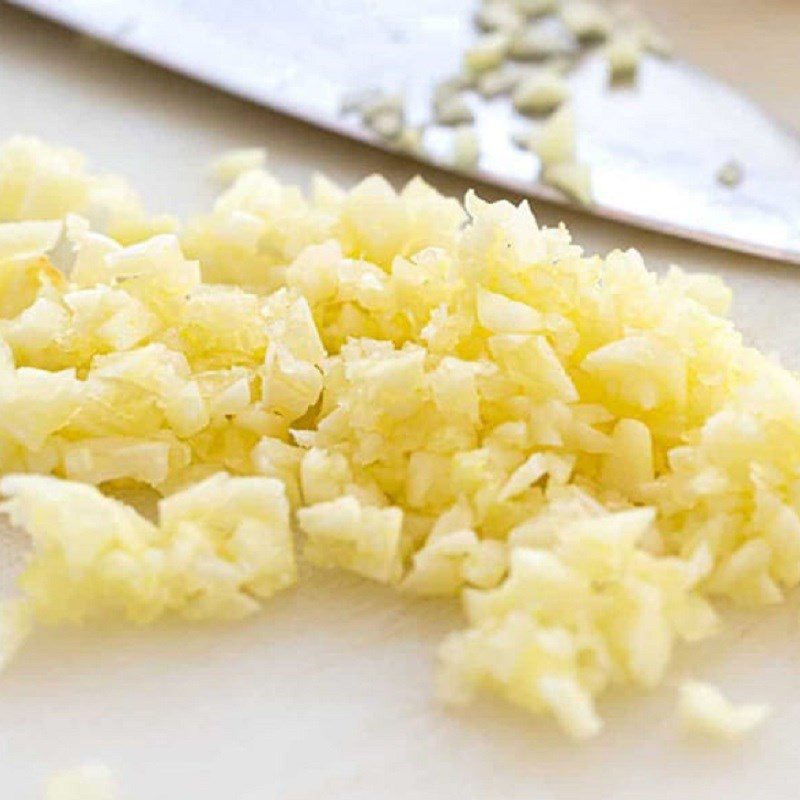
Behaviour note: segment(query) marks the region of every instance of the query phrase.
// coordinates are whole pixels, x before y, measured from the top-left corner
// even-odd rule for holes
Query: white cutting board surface
[[[736,618],[722,638],[679,656],[667,686],[646,696],[624,692],[602,702],[608,730],[599,740],[578,746],[568,741],[548,722],[532,719],[490,700],[459,714],[445,711],[432,698],[433,652],[442,635],[461,622],[456,604],[407,602],[388,591],[345,575],[313,573],[254,619],[236,626],[141,630],[41,632],[0,679],[0,797],[18,800],[38,799],[45,774],[88,761],[105,762],[114,770],[128,800],[523,800],[738,800],[795,798],[800,777],[796,738],[800,729],[800,619],[795,602],[761,615]],[[0,138],[23,130],[76,146],[90,154],[95,167],[127,173],[155,209],[183,211],[200,208],[212,195],[202,176],[209,159],[223,148],[245,144],[268,145],[277,174],[304,184],[315,169],[347,183],[378,170],[401,182],[415,171],[412,165],[336,139],[135,62],[79,45],[71,36],[9,9],[0,8]],[[659,268],[670,262],[723,272],[737,290],[736,318],[752,342],[780,353],[790,366],[800,366],[795,322],[800,286],[798,271],[725,254],[543,207],[538,214],[547,223],[564,216],[578,240],[593,250],[635,245]],[[673,715],[676,683],[687,674],[719,682],[735,699],[771,701],[774,719],[752,739],[735,746],[712,745],[682,736]],[[447,193],[463,193],[466,184],[434,173],[430,177]]]

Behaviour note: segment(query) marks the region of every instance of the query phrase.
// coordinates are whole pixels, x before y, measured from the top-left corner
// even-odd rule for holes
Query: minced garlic
[[[593,199],[591,179],[591,171],[587,165],[575,162],[565,162],[551,165],[545,168],[542,173],[543,182],[559,190],[585,207],[591,206]]]
[[[525,114],[542,114],[551,112],[564,102],[569,97],[569,89],[563,78],[550,70],[544,69],[525,78],[518,83],[512,92],[512,101],[516,110]]]
[[[463,205],[415,179],[398,192],[377,175],[346,191],[318,177],[310,197],[259,169],[245,171],[217,200],[210,212],[189,221],[180,237],[161,231],[122,184],[110,195],[72,153],[20,138],[0,147],[0,460],[5,510],[32,535],[33,552],[20,580],[21,599],[0,614],[0,654],[11,655],[33,619],[71,623],[115,614],[145,623],[167,613],[198,619],[238,617],[295,581],[294,531],[304,557],[320,566],[346,569],[409,593],[462,597],[467,621],[439,650],[442,695],[460,703],[487,689],[532,712],[551,714],[573,736],[593,736],[602,726],[594,702],[611,685],[655,686],[664,678],[676,643],[702,640],[719,629],[718,597],[753,607],[776,602],[800,582],[800,511],[795,483],[800,434],[800,384],[793,374],[746,345],[726,316],[731,294],[719,279],[672,270],[662,277],[648,271],[635,250],[587,258],[565,228],[539,227],[528,204],[486,203],[470,192]],[[538,146],[545,168],[575,164],[574,130],[567,107],[546,123]],[[690,690],[686,712],[726,731],[751,723]],[[161,496],[155,522],[108,495],[143,485]],[[106,212],[95,224],[82,216],[98,203]],[[51,263],[55,244],[63,272]]]
[[[679,712],[682,722],[690,730],[721,739],[734,740],[742,737],[758,727],[769,716],[770,710],[766,704],[750,704],[735,706],[713,685],[689,680],[680,686]]]
[[[456,94],[447,96],[436,102],[435,109],[435,119],[438,125],[455,126],[465,125],[473,122],[474,114],[465,97],[459,94]]]
[[[507,49],[510,57],[521,60],[542,61],[556,57],[573,55],[575,51],[573,43],[566,37],[557,31],[534,24],[514,32],[509,41]]]
[[[514,30],[522,25],[523,18],[513,5],[495,0],[483,0],[474,14],[474,20],[477,27],[486,32],[499,31],[509,32]]]
[[[224,153],[214,161],[211,168],[214,178],[221,183],[226,184],[231,183],[243,173],[253,169],[263,168],[266,163],[266,149],[258,147],[238,148]]]
[[[576,133],[573,109],[567,105],[549,117],[538,133],[534,145],[534,151],[544,166],[574,162],[577,152]]]
[[[467,69],[474,73],[480,73],[499,66],[505,58],[509,48],[509,37],[505,32],[497,30],[482,36],[464,52],[464,63]]]
[[[559,10],[561,18],[570,32],[582,41],[595,41],[607,38],[614,29],[614,17],[608,9],[590,0],[565,0]]]
[[[619,30],[613,34],[606,48],[606,55],[611,79],[615,81],[629,80],[636,76],[643,53],[643,46],[641,37],[636,31],[628,30]]]
[[[256,610],[259,601],[294,583],[296,576],[288,506],[281,481],[258,477],[229,477],[220,473],[159,501],[159,525],[154,525],[131,508],[102,494],[92,486],[36,475],[7,476],[0,481],[0,493],[7,497],[3,510],[32,536],[34,552],[19,582],[36,616],[48,622],[81,621],[120,613],[137,622],[149,622],[170,611],[192,619],[237,618]]]
[[[473,126],[459,126],[454,133],[453,152],[453,164],[459,169],[466,170],[473,169],[478,165],[480,158],[480,149],[479,138]]]

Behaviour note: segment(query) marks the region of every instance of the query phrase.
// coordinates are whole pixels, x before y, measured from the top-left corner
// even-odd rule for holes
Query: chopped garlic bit
[[[451,126],[466,125],[472,123],[474,119],[474,114],[471,107],[462,94],[448,96],[435,104],[435,116],[436,122],[440,125]]]
[[[370,117],[367,124],[379,137],[389,140],[393,139],[401,134],[404,129],[402,116],[394,111],[388,110],[383,112],[377,113]]]
[[[587,165],[574,162],[564,162],[547,166],[542,173],[543,180],[550,186],[559,190],[584,207],[592,206],[593,198],[590,169]]]
[[[29,221],[0,223],[0,259],[5,259],[11,257],[16,261],[37,258],[42,256],[53,248],[61,235],[63,226],[61,220],[51,221]]]
[[[576,157],[576,131],[574,114],[570,106],[564,106],[547,120],[539,131],[534,150],[545,168],[554,165],[574,162]]]
[[[633,79],[637,73],[643,52],[642,38],[633,30],[618,30],[613,34],[606,48],[606,55],[608,62],[610,78],[614,81],[624,81]]]
[[[560,6],[560,15],[565,25],[575,37],[582,41],[594,41],[606,39],[612,32],[614,25],[614,19],[610,11],[597,3],[590,0],[567,0]]]
[[[486,32],[498,31],[509,32],[514,30],[522,24],[522,17],[513,5],[495,0],[483,0],[475,14],[474,18],[476,26]]]
[[[499,66],[505,58],[509,48],[509,37],[504,31],[496,31],[482,35],[471,47],[464,52],[464,63],[467,69],[474,73],[481,73]]]
[[[510,63],[506,63],[501,66],[480,75],[477,81],[476,88],[479,94],[486,98],[491,98],[500,95],[509,93],[517,84],[523,76],[517,65]]]
[[[392,143],[397,150],[412,156],[418,156],[424,154],[424,129],[419,127],[409,126],[405,126],[396,137]]]
[[[562,56],[571,56],[575,50],[574,43],[558,31],[535,23],[515,33],[511,38],[508,47],[508,53],[513,59],[523,60],[542,61]]]
[[[511,0],[512,4],[517,10],[521,14],[531,17],[542,16],[554,12],[558,5],[558,0]]]
[[[716,738],[728,740],[739,739],[752,731],[764,722],[770,713],[770,707],[764,704],[748,704],[736,706],[727,699],[718,688],[710,684],[694,681],[687,681],[681,685],[678,709],[682,723],[688,729]]]
[[[465,585],[488,589],[497,586],[505,575],[507,567],[507,550],[504,543],[491,540],[480,540],[472,529],[473,515],[468,505],[462,501],[438,517],[422,548],[413,556],[413,564],[402,584],[402,590],[423,596],[454,595]]]
[[[241,148],[228,151],[220,155],[212,164],[211,169],[215,179],[224,184],[232,183],[242,174],[250,170],[261,169],[265,166],[267,155],[265,148],[252,147],[250,148]]]
[[[393,93],[384,93],[361,106],[360,111],[363,124],[383,139],[392,139],[398,136],[403,130],[405,117],[404,100],[401,94]]]
[[[458,169],[465,170],[470,170],[475,168],[479,162],[480,154],[480,145],[478,136],[473,126],[462,126],[457,128],[454,134],[453,155],[453,163]]]
[[[573,110],[568,106],[564,106],[547,120],[536,135],[532,137],[532,148],[540,160],[542,166],[541,179],[547,184],[559,190],[582,205],[589,206],[593,201],[590,168],[577,160],[577,148]]]
[[[728,188],[734,188],[740,184],[744,177],[744,170],[742,164],[735,159],[731,159],[720,168],[717,173],[717,181],[724,186]]]
[[[117,796],[117,788],[111,772],[106,766],[98,764],[86,764],[51,776],[46,782],[44,796],[45,800],[114,800]]]
[[[387,583],[396,581],[400,574],[399,550],[402,521],[402,511],[397,508],[377,508],[361,505],[357,498],[348,496],[306,507],[298,511],[298,523],[307,536],[304,554],[312,563],[328,567],[342,567],[377,581]]]
[[[529,114],[543,114],[551,112],[564,102],[569,97],[569,90],[563,78],[548,70],[544,70],[540,73],[531,75],[520,82],[516,87],[512,95],[512,100],[515,108],[522,113]]]
[[[435,106],[446,101],[455,96],[460,94],[472,86],[474,81],[472,76],[468,76],[465,74],[459,74],[441,81],[435,86],[433,94],[433,102]]]

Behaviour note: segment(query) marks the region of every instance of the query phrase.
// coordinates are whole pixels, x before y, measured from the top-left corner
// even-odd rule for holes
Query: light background
[[[490,700],[457,715],[442,710],[432,698],[433,650],[442,636],[460,622],[455,604],[410,602],[349,576],[313,573],[294,591],[277,598],[259,618],[237,626],[144,630],[42,632],[0,679],[0,799],[33,800],[46,773],[86,761],[105,761],[115,770],[129,800],[451,800],[704,800],[796,797],[800,774],[796,738],[800,723],[800,643],[796,602],[760,615],[738,615],[722,638],[680,655],[666,687],[648,695],[622,693],[602,701],[608,731],[597,741],[576,746],[556,732],[552,724],[531,719]],[[316,170],[347,184],[378,170],[400,184],[420,168],[401,160],[343,141],[109,51],[88,48],[69,33],[0,6],[0,138],[19,132],[33,133],[89,152],[93,168],[126,173],[155,210],[185,212],[206,206],[213,193],[203,178],[210,157],[233,145],[267,145],[274,172],[303,185]],[[747,89],[781,118],[800,127],[800,4],[794,0],[642,0],[687,57]],[[792,368],[800,364],[795,322],[800,301],[800,274],[794,269],[687,244],[541,205],[535,209],[543,222],[565,220],[589,251],[636,245],[656,269],[671,263],[722,272],[737,291],[735,317],[751,342],[779,353]],[[676,684],[685,674],[718,681],[737,699],[765,699],[775,705],[775,716],[759,735],[737,747],[712,746],[682,737],[672,716]],[[463,194],[466,183],[431,170],[424,174],[446,193]]]

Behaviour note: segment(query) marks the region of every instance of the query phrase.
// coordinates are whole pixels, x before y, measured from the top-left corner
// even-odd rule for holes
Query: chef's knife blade
[[[341,113],[341,99],[352,91],[373,87],[404,91],[410,123],[430,120],[430,99],[435,82],[458,72],[461,52],[474,38],[472,0],[305,0],[301,3],[278,0],[240,0],[236,3],[202,0],[12,0],[17,4],[161,65],[333,131],[381,147],[391,148],[354,118]],[[579,126],[579,157],[591,167],[595,214],[723,247],[800,264],[800,138],[770,119],[757,105],[682,61],[646,57],[634,84],[610,89],[603,57],[597,54],[585,58],[569,77]],[[561,203],[565,198],[537,180],[538,166],[535,156],[514,146],[512,136],[527,127],[505,97],[488,101],[471,96],[482,152],[475,176],[518,193]],[[433,126],[425,130],[425,161],[451,169],[451,131]],[[723,186],[715,179],[720,166],[733,158],[744,164],[744,181],[734,189]]]

